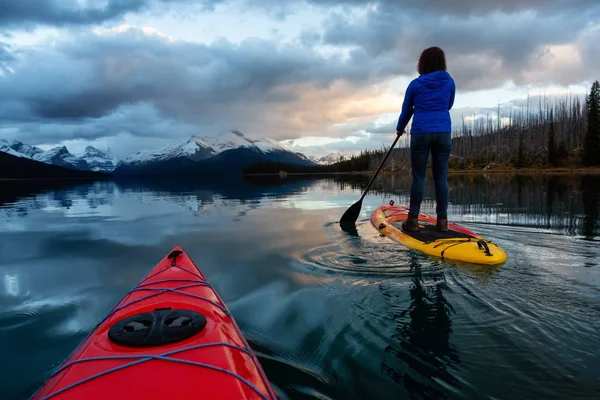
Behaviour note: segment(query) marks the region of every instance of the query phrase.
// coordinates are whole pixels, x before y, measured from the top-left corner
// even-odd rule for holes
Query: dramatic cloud
[[[488,106],[497,99],[498,90],[520,96],[530,88],[578,86],[599,78],[600,3],[596,0],[569,1],[547,0],[474,1],[334,0],[279,1],[273,0],[144,0],[89,2],[74,0],[4,0],[0,9],[0,25],[6,34],[0,38],[0,133],[35,144],[54,144],[78,141],[101,142],[111,145],[124,140],[136,147],[184,139],[192,134],[214,135],[229,128],[299,144],[293,139],[328,137],[327,149],[378,147],[394,131],[406,84],[417,75],[416,66],[420,51],[435,44],[446,50],[449,70],[457,84],[456,108],[453,117],[475,110],[486,93]],[[178,28],[178,21],[235,13],[249,21],[255,15],[275,22],[272,36],[255,37],[254,30],[231,24],[231,36],[214,36],[199,23],[190,30]],[[46,36],[37,29],[41,26],[53,27],[52,35]],[[161,26],[144,25],[146,15]],[[304,18],[289,26],[293,16],[302,14]]]
[[[58,26],[71,25],[86,25],[100,23],[122,17],[126,14],[141,11],[160,4],[192,2],[188,0],[107,0],[103,2],[94,1],[95,6],[76,0],[2,0],[0,11],[0,26],[15,28],[32,27],[38,24]],[[194,2],[201,5],[219,2],[213,1],[207,1],[197,0]]]
[[[509,79],[519,84],[538,83],[574,83],[593,78],[580,62],[576,63],[575,73],[566,77],[559,71],[542,79],[537,79],[527,72],[543,67],[544,57],[555,46],[573,43],[588,32],[589,26],[600,19],[600,3],[595,1],[563,2],[530,2],[534,7],[538,3],[542,7],[540,12],[530,11],[527,2],[519,2],[523,7],[517,12],[512,5],[504,11],[516,11],[510,14],[498,13],[471,15],[476,8],[464,8],[471,11],[462,16],[460,3],[439,1],[434,3],[457,5],[450,16],[444,13],[452,11],[447,7],[435,10],[425,7],[433,2],[419,2],[412,6],[407,2],[394,2],[390,1],[366,12],[358,18],[350,18],[347,12],[337,12],[327,21],[323,38],[326,43],[333,45],[357,46],[370,57],[394,57],[406,73],[413,71],[420,52],[425,48],[434,45],[442,47],[447,53],[449,69],[455,78],[458,87],[464,90],[494,88]],[[491,2],[468,2],[484,6]],[[573,49],[583,53],[586,49]]]
[[[4,62],[13,60],[14,58],[11,54],[10,50],[10,46],[6,43],[0,42],[0,62]]]
[[[438,14],[465,15],[474,15],[499,11],[505,13],[512,13],[527,10],[532,10],[542,13],[554,13],[562,11],[587,12],[591,6],[597,6],[597,0],[505,0],[501,1],[495,0],[456,0],[452,1],[442,0],[429,0],[417,2],[409,0],[378,0],[374,1],[366,0],[307,0],[308,3],[331,6],[341,4],[353,6],[368,5],[395,6],[403,10],[428,12]]]
[[[263,129],[273,123],[281,129],[289,129],[298,124],[328,123],[327,108],[318,108],[335,103],[339,106],[361,86],[369,87],[372,80],[386,74],[379,66],[365,62],[357,64],[335,57],[325,58],[313,50],[297,45],[278,46],[272,42],[251,38],[238,45],[222,40],[209,45],[173,41],[156,34],[148,34],[135,27],[107,34],[90,34],[58,42],[54,47],[36,49],[22,53],[19,59],[10,64],[14,72],[5,76],[0,97],[0,117],[4,122],[25,123],[67,124],[103,118],[117,112],[124,112],[132,105],[143,103],[153,104],[152,112],[165,118],[203,126],[219,125],[223,128],[252,127]],[[348,119],[360,114],[383,111],[374,104],[360,104],[361,99],[356,99],[355,107],[343,110]]]
[[[11,71],[8,67],[8,62],[15,60],[10,50],[10,46],[0,41],[0,76],[4,76],[6,74],[10,73]]]

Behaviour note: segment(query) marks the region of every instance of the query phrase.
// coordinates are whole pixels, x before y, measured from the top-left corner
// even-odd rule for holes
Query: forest
[[[449,165],[450,169],[482,169],[527,168],[540,169],[562,167],[581,167],[600,166],[600,83],[596,80],[582,102],[579,96],[567,96],[551,100],[541,95],[534,105],[528,96],[526,105],[503,110],[499,106],[495,115],[475,118],[463,117],[459,129],[453,132],[452,151]],[[276,173],[282,170],[292,173],[315,173],[350,172],[374,170],[380,166],[390,148],[383,148],[374,150],[365,150],[356,155],[327,166],[304,167],[273,163],[254,164],[246,169],[243,173]],[[410,167],[410,148],[394,148],[387,161],[384,169],[393,171]]]

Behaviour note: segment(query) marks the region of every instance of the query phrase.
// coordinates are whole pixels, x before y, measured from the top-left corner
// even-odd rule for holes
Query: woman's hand
[[[398,131],[396,132],[399,137],[403,135],[403,134],[407,132],[404,130],[402,131]]]

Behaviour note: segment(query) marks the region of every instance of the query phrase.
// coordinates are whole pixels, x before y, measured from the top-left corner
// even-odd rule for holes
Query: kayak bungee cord
[[[169,361],[213,369],[233,376],[239,379],[250,387],[260,396],[265,400],[270,399],[251,383],[236,373],[223,368],[207,364],[181,359],[166,357],[174,354],[200,348],[219,346],[219,345],[237,349],[249,355],[251,355],[248,349],[233,345],[223,342],[218,343],[207,343],[175,350],[159,355],[142,355],[120,356],[112,356],[94,357],[76,360],[69,363],[58,369],[53,375],[58,374],[72,365],[84,362],[91,361],[122,359],[139,359],[139,360],[112,368],[101,372],[81,380],[47,395],[42,399],[48,399],[74,387],[113,372],[143,363],[152,359]]]
[[[101,371],[72,383],[42,397],[46,400],[82,384],[111,373],[152,360],[160,360],[207,368],[227,374],[236,378],[252,389],[264,400],[272,400],[276,397],[255,355],[251,350],[249,344],[237,325],[221,297],[208,281],[203,276],[176,264],[176,258],[184,252],[176,250],[169,254],[168,258],[173,260],[171,264],[145,277],[121,299],[105,317],[95,327],[85,338],[82,343],[86,342],[96,331],[103,324],[118,312],[134,304],[165,293],[175,293],[208,302],[220,310],[230,321],[230,326],[235,329],[244,347],[225,342],[212,342],[193,345],[165,352],[160,354],[112,355],[88,357],[74,360],[62,364],[50,374],[48,380],[65,371],[76,364],[98,361],[115,360],[135,360],[131,362]],[[221,346],[244,353],[250,357],[268,393],[268,396],[248,380],[237,373],[218,366],[190,360],[171,357],[171,356],[193,350]],[[180,278],[166,279],[148,282],[148,280],[153,278],[160,274],[174,268],[179,269],[193,275],[196,279],[184,279]],[[216,297],[218,303],[208,298],[184,291],[196,287],[207,287]],[[129,299],[133,293],[149,291],[155,292],[118,306]],[[175,287],[149,287],[154,285],[174,282],[186,284]],[[135,321],[125,327],[136,331],[135,324],[140,322]],[[77,348],[65,359],[68,360],[79,349]],[[109,337],[118,344],[120,344],[108,331]],[[42,388],[41,386],[32,396],[33,399]],[[113,327],[120,322],[128,319],[124,318],[116,322]],[[198,269],[192,261],[190,267]],[[171,310],[167,309],[155,309],[155,311]]]
[[[204,286],[213,289],[207,281],[203,282],[180,286],[175,288],[150,288],[138,287],[133,289],[132,292],[139,291],[148,291],[161,290],[136,300],[117,308],[106,317],[102,322],[106,319],[110,318],[114,313],[121,310],[126,307],[141,301],[169,292],[177,293],[186,295],[202,300],[208,301],[213,305],[221,310],[226,316],[230,316],[229,312],[221,305],[205,297],[185,292],[180,290],[189,288],[194,287]],[[166,280],[162,282],[169,282],[169,280]]]

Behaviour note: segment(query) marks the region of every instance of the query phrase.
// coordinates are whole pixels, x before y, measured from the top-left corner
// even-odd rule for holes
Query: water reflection
[[[86,207],[82,212],[101,209],[105,206],[110,206],[124,196],[161,197],[175,204],[187,206],[192,213],[199,215],[208,211],[206,207],[220,200],[224,204],[231,200],[236,204],[248,204],[248,212],[267,200],[282,200],[278,205],[295,208],[319,209],[340,207],[342,212],[358,200],[369,179],[367,175],[347,175],[318,177],[292,176],[282,179],[277,176],[241,177],[230,180],[213,180],[184,178],[106,181],[67,186],[63,181],[54,190],[48,181],[36,189],[33,183],[1,183],[0,206],[8,204],[13,215],[26,216],[31,210],[47,208],[61,208],[69,210],[75,207]],[[460,222],[496,224],[539,228],[594,239],[598,236],[599,227],[600,175],[503,175],[465,174],[449,176],[450,196],[450,214]],[[366,198],[362,216],[366,216],[379,197],[381,203],[394,199],[398,203],[407,203],[411,178],[403,175],[381,175],[375,182]],[[426,186],[423,212],[435,213],[434,190],[430,180]],[[318,198],[300,199],[309,192],[323,194]]]
[[[580,188],[581,186],[583,209],[583,235],[587,238],[592,238],[598,234],[599,219],[600,185],[600,181],[596,177],[590,176],[582,176]]]
[[[0,398],[25,398],[115,303],[175,244],[186,248],[225,299],[257,352],[282,399],[503,397],[503,382],[512,382],[511,397],[556,393],[564,398],[593,393],[598,341],[598,237],[600,177],[595,176],[477,175],[450,176],[451,218],[502,244],[509,254],[508,264],[495,268],[436,261],[379,236],[370,224],[368,215],[383,202],[408,203],[409,177],[380,175],[366,199],[353,235],[342,231],[337,223],[344,210],[358,200],[370,176],[264,177],[220,181],[185,179],[123,180],[39,187],[24,185],[0,186],[0,352],[5,356],[0,375],[9,377],[9,383],[0,385]],[[436,210],[431,179],[426,187],[425,212]]]
[[[449,205],[449,216],[460,222],[535,228],[572,236],[582,236],[589,239],[598,240],[599,232],[599,217],[598,210],[600,199],[600,174],[479,174],[472,173],[460,175],[450,175],[448,179],[450,188]],[[393,178],[385,175],[377,179],[374,188],[387,199],[398,199],[396,203],[408,203],[408,196],[410,185],[410,177],[403,176]],[[422,208],[424,212],[435,214],[435,194],[431,179],[428,179]]]
[[[384,349],[390,356],[381,362],[381,371],[403,387],[410,394],[420,394],[416,397],[431,399],[448,398],[448,391],[456,392],[461,386],[460,380],[456,379],[452,372],[460,363],[459,355],[451,342],[452,326],[451,314],[456,312],[445,296],[445,292],[450,292],[443,271],[433,274],[421,275],[422,260],[418,260],[413,254],[410,258],[411,270],[413,274],[409,290],[410,304],[407,309],[399,310],[393,298],[399,294],[388,289],[385,283],[378,285],[390,310],[394,310],[392,321],[396,325],[395,332],[391,337],[390,344]]]
[[[14,274],[5,274],[4,277],[4,289],[6,297],[16,297],[20,295],[21,291],[18,279],[18,275]]]

